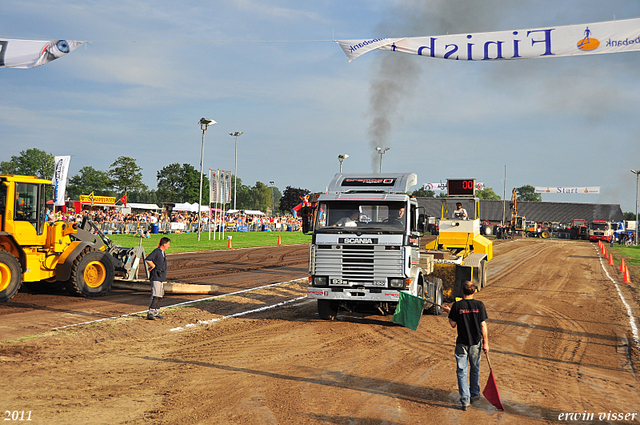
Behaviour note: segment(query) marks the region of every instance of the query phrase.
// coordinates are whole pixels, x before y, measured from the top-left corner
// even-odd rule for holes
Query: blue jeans
[[[455,351],[455,356],[457,364],[457,375],[460,398],[460,404],[467,405],[470,401],[470,397],[480,396],[480,385],[479,381],[480,375],[480,368],[481,350],[482,340],[477,345],[473,346],[456,344]],[[469,379],[470,383],[467,383],[467,371],[470,367]]]

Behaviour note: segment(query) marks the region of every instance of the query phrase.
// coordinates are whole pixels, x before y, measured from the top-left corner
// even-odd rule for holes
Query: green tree
[[[105,196],[116,196],[116,193],[111,189],[112,183],[107,172],[97,170],[91,166],[86,166],[81,168],[77,174],[69,178],[69,183],[67,187],[67,194],[72,199],[79,199],[79,195],[84,194],[86,195],[92,192],[96,195]]]
[[[517,200],[520,201],[541,202],[542,198],[541,194],[535,192],[535,187],[530,185],[525,185],[516,189],[517,195]]]
[[[231,178],[231,200],[229,208],[233,208],[234,200],[234,188],[235,186],[236,198],[236,209],[242,210],[245,209],[256,209],[254,204],[253,199],[251,192],[251,187],[243,184],[241,178],[237,178],[236,182],[236,177],[232,175]]]
[[[415,197],[419,197],[434,198],[435,196],[435,192],[431,190],[426,189],[423,187],[412,192],[410,195]]]
[[[626,220],[631,221],[635,221],[636,217],[636,216],[635,212],[624,212],[623,215],[623,219]]]
[[[12,156],[10,161],[4,161],[0,162],[0,174],[16,174],[30,176],[35,176],[44,179],[52,179],[55,166],[55,157],[54,155],[35,148],[31,148],[20,152],[19,156]]]
[[[271,188],[265,184],[259,181],[257,181],[254,186],[250,190],[251,195],[253,202],[253,209],[257,209],[261,211],[267,211],[267,208],[271,209],[272,205]]]
[[[157,174],[157,199],[161,202],[183,202],[196,203],[199,201],[200,189],[200,172],[196,168],[189,164],[182,164],[174,163],[162,168]],[[202,203],[206,206],[209,202],[209,179],[203,173],[202,196]]]
[[[127,203],[131,202],[134,203],[143,203],[156,204],[158,203],[158,199],[156,191],[152,189],[150,190],[147,189],[145,190],[128,192],[127,197]]]
[[[126,193],[129,191],[140,191],[148,189],[142,180],[142,168],[137,165],[135,159],[124,156],[120,156],[111,165],[108,172],[109,177],[112,181],[112,185],[118,193]]]
[[[477,191],[476,192],[477,196],[479,199],[490,200],[501,200],[501,197],[495,193],[493,189],[489,187],[485,187],[483,190]]]
[[[294,207],[301,203],[304,196],[310,194],[310,192],[308,189],[294,188],[290,186],[287,186],[284,191],[280,199],[279,206],[279,210],[285,213],[290,213]]]

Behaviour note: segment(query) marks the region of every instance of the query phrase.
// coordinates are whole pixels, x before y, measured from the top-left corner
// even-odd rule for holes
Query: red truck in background
[[[570,223],[568,229],[570,232],[570,239],[580,239],[587,240],[589,237],[589,228],[586,219],[573,219]]]
[[[608,242],[610,242],[614,232],[612,228],[611,223],[605,220],[593,220],[589,228],[589,241],[595,241],[602,240]]]

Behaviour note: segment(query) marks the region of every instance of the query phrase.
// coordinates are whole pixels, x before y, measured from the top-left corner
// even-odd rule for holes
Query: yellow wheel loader
[[[7,302],[17,293],[23,283],[30,289],[42,292],[51,292],[64,286],[74,295],[88,297],[104,295],[110,290],[116,271],[124,271],[128,278],[137,273],[137,266],[145,255],[141,248],[124,248],[113,245],[102,233],[83,230],[93,223],[87,220],[80,225],[61,221],[49,222],[45,221],[45,188],[51,185],[51,181],[28,176],[10,175],[0,175],[0,302]]]

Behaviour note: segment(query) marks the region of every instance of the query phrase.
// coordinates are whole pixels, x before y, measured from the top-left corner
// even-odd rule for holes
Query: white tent
[[[127,203],[127,207],[134,209],[155,210],[160,210],[162,209],[155,204],[139,203]]]
[[[173,208],[174,211],[198,212],[198,203],[195,203],[191,204],[187,202],[188,203],[176,203]],[[200,210],[203,212],[208,212],[209,210],[209,206],[204,205],[200,205]]]

